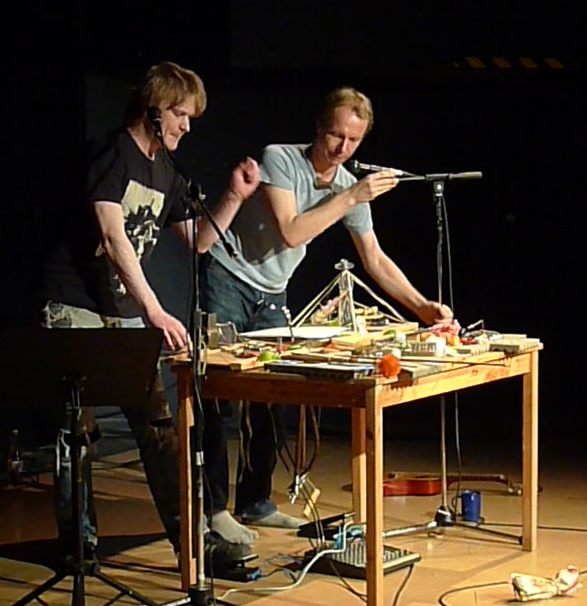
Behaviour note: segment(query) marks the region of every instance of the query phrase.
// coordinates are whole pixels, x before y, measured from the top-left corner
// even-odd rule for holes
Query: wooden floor
[[[519,495],[509,493],[505,484],[490,482],[466,482],[463,487],[481,490],[484,527],[513,534],[513,540],[462,527],[449,527],[432,536],[424,532],[394,537],[386,542],[421,554],[396,604],[403,606],[436,605],[443,593],[459,588],[466,588],[444,598],[449,606],[509,604],[513,597],[509,577],[516,572],[549,577],[571,564],[584,571],[587,567],[587,480],[584,441],[576,439],[541,441],[538,549],[532,553],[523,552],[515,539],[520,533],[521,508]],[[100,527],[99,553],[103,571],[160,604],[182,599],[175,557],[164,535],[135,450],[127,448],[98,458],[95,464],[95,489]],[[50,565],[55,556],[55,528],[51,506],[52,490],[50,474],[42,473],[38,485],[9,486],[0,490],[0,605],[9,605],[52,576]],[[339,578],[310,572],[296,588],[288,589],[293,580],[278,567],[293,563],[310,547],[306,539],[297,538],[292,530],[262,529],[256,547],[259,557],[256,563],[264,574],[279,572],[253,582],[238,584],[217,579],[213,586],[214,597],[235,604],[308,606],[312,605],[345,606],[361,602]],[[348,483],[350,476],[348,442],[346,438],[324,437],[311,479],[321,492],[318,503],[321,518],[350,510],[351,500]],[[467,473],[500,473],[517,483],[521,479],[519,446],[515,440],[462,444],[463,471]],[[385,451],[385,472],[438,470],[438,446],[434,440],[389,442]],[[388,530],[430,522],[441,503],[441,496],[385,497],[385,523]],[[137,604],[127,596],[115,601],[116,591],[92,577],[86,578],[86,604]],[[281,464],[275,474],[275,499],[282,510],[299,515],[303,506],[288,503],[287,488],[291,480]],[[71,577],[67,577],[56,589],[42,594],[46,605],[71,604]],[[385,604],[390,606],[407,575],[407,567],[387,575]],[[567,603],[587,606],[587,587]],[[347,580],[360,596],[366,589],[363,581]],[[282,590],[270,593],[257,591],[271,586]],[[451,472],[455,470],[454,462],[449,458]]]

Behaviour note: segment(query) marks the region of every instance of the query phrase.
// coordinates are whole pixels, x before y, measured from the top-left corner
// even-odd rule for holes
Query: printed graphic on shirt
[[[130,180],[121,202],[125,223],[125,230],[139,260],[150,254],[157,242],[161,230],[157,222],[164,205],[164,193],[145,186],[135,181]],[[114,287],[117,293],[126,294],[126,288],[118,276],[113,276]],[[96,251],[96,256],[100,256],[105,252],[101,244]]]

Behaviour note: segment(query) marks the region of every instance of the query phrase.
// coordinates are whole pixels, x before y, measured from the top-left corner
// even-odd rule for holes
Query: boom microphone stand
[[[448,482],[446,444],[446,399],[444,393],[440,397],[440,447],[441,469],[441,501],[433,519],[426,524],[385,531],[382,535],[386,538],[424,531],[430,532],[434,530],[454,526],[460,526],[469,528],[521,542],[521,537],[516,537],[510,534],[484,528],[480,528],[474,523],[458,522],[448,505]],[[436,249],[437,279],[437,296],[440,304],[443,300],[443,285],[444,281],[443,262],[444,257],[443,244],[444,240],[446,207],[444,193],[446,181],[477,179],[482,178],[482,172],[466,172],[462,173],[442,173],[419,176],[408,173],[404,173],[397,178],[406,181],[425,181],[431,184],[436,213],[437,244]],[[449,274],[449,286],[452,300],[452,278]]]
[[[204,202],[206,197],[199,184],[193,184],[166,146],[162,135],[160,111],[157,107],[149,107],[147,113],[155,134],[167,159],[186,186],[194,217],[192,223],[192,295],[193,305],[190,319],[193,354],[192,359],[194,418],[193,478],[195,497],[195,536],[196,584],[188,588],[188,595],[184,598],[168,603],[164,606],[180,606],[187,604],[198,606],[205,606],[219,602],[214,598],[211,586],[206,580],[205,569],[205,555],[204,472],[203,431],[204,423],[201,396],[201,379],[205,375],[206,359],[206,340],[203,329],[205,315],[200,306],[198,271],[198,251],[197,214],[202,213],[213,227],[231,257],[235,257],[235,252],[216,223]]]
[[[422,175],[418,175],[389,167],[366,164],[353,160],[349,162],[349,169],[354,173],[362,174],[387,170],[395,170],[396,178],[402,181],[424,181],[431,184],[436,213],[437,243],[436,257],[437,265],[437,291],[438,301],[442,304],[443,294],[443,245],[445,229],[444,222],[446,211],[446,207],[444,195],[446,181],[479,179],[483,177],[481,172],[442,173]],[[457,522],[448,505],[448,481],[446,447],[446,402],[445,395],[440,395],[440,447],[441,469],[441,503],[436,512],[433,520],[425,524],[385,531],[382,535],[386,538],[425,531],[430,532],[434,530],[457,525],[515,540],[521,544],[521,538],[506,533],[484,528],[480,528],[474,523]],[[449,286],[453,281],[449,275]]]

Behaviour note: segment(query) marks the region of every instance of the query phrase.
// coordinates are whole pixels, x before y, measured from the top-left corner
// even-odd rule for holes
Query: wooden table
[[[368,606],[383,606],[384,590],[383,553],[383,409],[512,377],[522,377],[523,384],[522,395],[522,549],[529,551],[536,549],[537,531],[538,461],[538,355],[542,345],[520,353],[510,354],[491,352],[470,358],[471,364],[456,364],[447,370],[413,380],[402,376],[396,381],[377,377],[367,377],[343,382],[330,379],[307,378],[301,375],[265,372],[261,369],[235,371],[209,366],[202,384],[203,396],[285,404],[351,408],[352,418],[352,499],[358,522],[366,522],[367,561],[366,574]],[[191,502],[191,458],[189,429],[193,424],[192,399],[192,367],[188,362],[175,364],[173,368],[178,380],[178,406],[180,441],[181,539],[182,587],[185,591],[195,580],[195,561],[193,557],[193,516]]]

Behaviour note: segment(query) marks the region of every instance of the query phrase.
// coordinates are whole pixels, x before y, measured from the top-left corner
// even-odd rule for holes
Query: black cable
[[[456,519],[456,503],[461,492],[462,464],[462,458],[460,434],[460,415],[458,393],[453,391],[454,426],[455,436],[455,450],[457,462],[457,481],[456,494],[449,506],[449,511]],[[441,211],[444,218],[443,223],[446,243],[447,277],[448,296],[449,304],[454,313],[455,304],[453,278],[453,268],[451,247],[450,228],[448,216],[448,210],[445,198],[441,196]]]
[[[563,531],[576,532],[587,532],[587,528],[562,527],[558,527],[544,526],[538,525],[537,528],[545,530]]]
[[[400,597],[405,587],[413,572],[414,565],[411,564],[407,573],[404,579],[397,590],[392,603],[392,606],[397,606]]]
[[[367,595],[359,592],[347,581],[337,568],[336,563],[331,557],[328,560],[329,565],[334,573],[349,592],[358,597],[365,602],[367,601]],[[409,566],[408,573],[400,585],[394,597],[392,606],[397,606],[399,598],[409,579],[413,571],[413,564]]]
[[[324,529],[318,509],[310,498],[307,497],[308,491],[304,485],[301,490],[306,499],[307,504],[313,516],[318,538],[324,546],[325,538]],[[340,573],[336,566],[336,563],[330,558],[328,558],[329,565],[335,574],[349,592],[358,597],[365,602],[367,601],[367,596],[357,591]],[[411,564],[406,576],[395,594],[392,606],[397,606],[401,594],[413,572],[413,564]],[[318,551],[318,547],[313,544],[311,539],[308,540],[314,551]]]
[[[268,410],[271,416],[275,443],[276,445],[276,451],[279,459],[284,466],[287,473],[291,475],[291,469],[295,467],[295,458],[292,453],[287,440],[287,433],[283,423],[277,422],[271,409]],[[283,453],[285,450],[285,457]]]
[[[462,456],[460,438],[460,420],[458,396],[456,392],[453,395],[454,413],[455,447],[457,466],[457,478],[456,495],[450,500],[449,511],[456,520],[457,512],[457,507],[458,499],[461,493],[462,477]],[[447,490],[448,488],[448,479],[447,481]]]
[[[303,471],[303,475],[308,474],[312,468],[319,454],[320,448],[320,433],[319,426],[314,406],[310,406],[310,414],[312,430],[312,434],[314,438],[313,443],[313,448],[311,456],[309,461],[306,465]]]
[[[453,277],[453,269],[451,249],[450,238],[450,233],[447,208],[445,199],[443,195],[442,200],[442,211],[444,218],[444,228],[446,240],[446,245],[445,249],[447,258],[448,276],[447,280],[449,292],[449,304],[454,313],[454,300]]]
[[[453,589],[447,591],[440,595],[438,599],[438,603],[441,606],[451,606],[443,599],[456,593],[489,587],[495,587],[504,585],[508,585],[511,583],[504,581],[496,582],[467,586]]]
[[[438,599],[438,603],[442,606],[452,606],[443,600],[450,595],[457,593],[490,587],[494,587],[504,585],[508,585],[512,584],[508,581],[498,581],[500,582],[487,583],[483,584],[473,585],[462,587],[449,590],[440,595]],[[578,572],[579,578],[587,574],[587,569],[584,569]]]
[[[332,558],[329,558],[328,561],[329,565],[332,570],[348,591],[366,603],[367,601],[367,595],[356,590],[341,574]]]
[[[574,532],[587,532],[587,528],[567,527],[560,527],[552,526],[538,525],[537,528],[543,530],[563,531]],[[491,526],[516,527],[520,527],[522,524],[512,523],[488,522],[484,522],[484,525]]]

